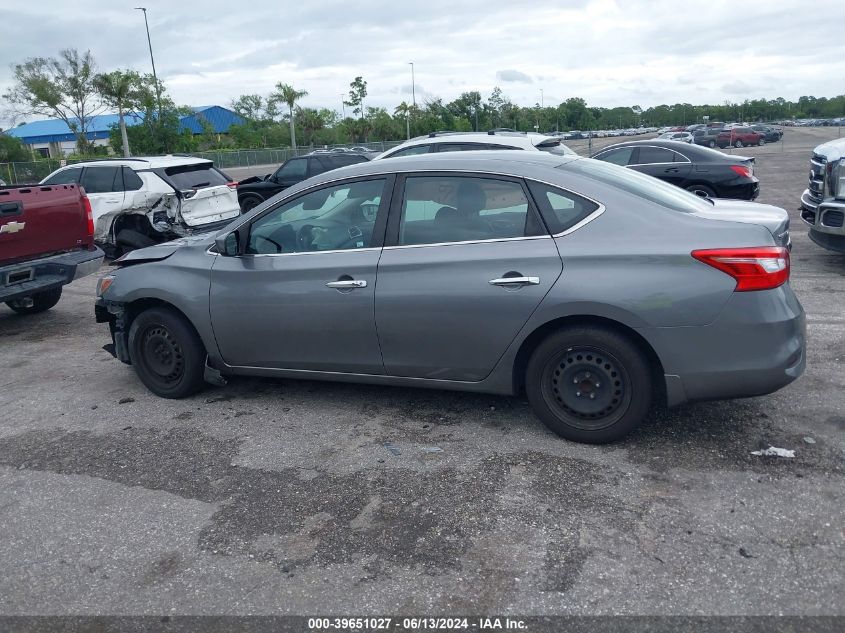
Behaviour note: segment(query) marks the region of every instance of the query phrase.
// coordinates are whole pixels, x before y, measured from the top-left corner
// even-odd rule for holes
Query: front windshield
[[[707,210],[711,208],[713,204],[709,199],[698,196],[680,188],[636,171],[599,160],[589,159],[581,159],[558,167],[576,173],[623,190],[673,210],[689,213],[693,213]]]

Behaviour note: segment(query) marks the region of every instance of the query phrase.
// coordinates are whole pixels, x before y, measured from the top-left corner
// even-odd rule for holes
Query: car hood
[[[845,157],[845,139],[835,139],[837,140],[830,141],[818,146],[814,149],[814,153],[825,157],[829,161],[839,160],[840,158]]]
[[[712,209],[697,211],[696,215],[709,218],[764,226],[771,232],[778,245],[787,245],[789,238],[788,232],[789,228],[789,216],[786,210],[772,205],[738,200],[720,199],[712,199],[713,204]]]
[[[181,238],[168,242],[144,248],[131,251],[113,262],[117,266],[124,266],[148,262],[159,261],[167,258],[181,248],[189,246],[204,246],[206,248],[214,243],[215,233],[205,233],[205,234],[189,236]]]

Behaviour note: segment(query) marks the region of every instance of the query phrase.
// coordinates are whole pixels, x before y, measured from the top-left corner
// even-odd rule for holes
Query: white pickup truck
[[[801,216],[804,222],[809,225],[809,237],[818,245],[833,251],[845,253],[845,139],[838,139],[818,146],[814,149],[810,164],[808,188],[801,195]]]

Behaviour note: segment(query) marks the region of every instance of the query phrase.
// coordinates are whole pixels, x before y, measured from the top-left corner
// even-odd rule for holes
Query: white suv
[[[214,166],[212,161],[193,157],[169,155],[157,157],[109,159],[81,162],[61,168],[44,179],[41,184],[61,184],[78,183],[84,188],[91,202],[95,227],[95,241],[112,257],[118,252],[144,247],[193,233],[207,232],[222,227],[240,214],[235,182]]]
[[[494,130],[489,132],[436,132],[411,139],[373,159],[378,160],[395,157],[438,152],[509,149],[516,150],[545,151],[552,154],[563,155],[575,155],[574,151],[562,143],[560,138],[533,133]]]

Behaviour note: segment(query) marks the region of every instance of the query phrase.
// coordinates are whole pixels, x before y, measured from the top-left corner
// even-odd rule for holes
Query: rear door
[[[680,186],[688,177],[692,167],[690,162],[675,151],[663,147],[653,146],[638,146],[628,166],[632,169]]]
[[[124,195],[121,165],[99,165],[95,166],[85,166],[80,183],[83,187],[91,203],[93,217],[95,225],[111,225],[111,222],[99,222],[100,218],[120,214],[124,209]],[[103,239],[102,235],[98,235],[98,239]]]
[[[185,224],[192,227],[224,221],[240,215],[240,208],[235,187],[230,187],[228,178],[209,162],[168,167],[164,169],[167,179],[179,193],[180,204],[179,211]]]
[[[442,174],[414,174],[400,180],[391,208],[386,246],[379,262],[375,306],[376,325],[387,375],[476,382],[486,377],[561,273],[562,264],[555,244],[544,227],[521,180],[502,176]]]

